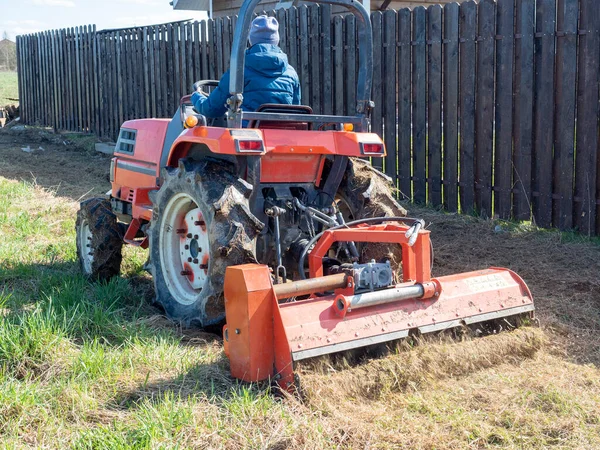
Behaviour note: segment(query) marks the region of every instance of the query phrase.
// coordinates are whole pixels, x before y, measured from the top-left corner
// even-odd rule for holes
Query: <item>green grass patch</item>
[[[13,100],[9,100],[9,98],[15,99],[19,97],[18,86],[18,77],[17,72],[4,72],[0,71],[0,106],[5,106],[11,104],[19,104]]]

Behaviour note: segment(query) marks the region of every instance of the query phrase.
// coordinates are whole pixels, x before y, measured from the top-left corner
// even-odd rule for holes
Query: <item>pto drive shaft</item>
[[[397,302],[402,300],[423,298],[432,296],[438,294],[436,287],[434,283],[429,282],[425,285],[418,283],[413,285],[390,288],[378,291],[347,296],[345,295],[338,295],[335,300],[334,307],[337,314],[344,318],[349,310]]]

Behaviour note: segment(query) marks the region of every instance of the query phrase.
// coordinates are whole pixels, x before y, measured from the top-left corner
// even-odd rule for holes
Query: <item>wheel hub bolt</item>
[[[188,262],[192,262],[192,258],[190,256],[188,259]]]
[[[186,237],[191,239],[192,238],[192,234],[190,233],[189,233],[186,235],[188,236]]]
[[[189,245],[185,245],[185,249],[188,250],[189,250],[190,246],[189,248]]]
[[[193,262],[194,264],[198,264],[199,260],[198,259],[194,259]]]

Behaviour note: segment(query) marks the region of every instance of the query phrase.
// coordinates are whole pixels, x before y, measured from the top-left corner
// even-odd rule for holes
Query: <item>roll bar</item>
[[[361,117],[367,120],[369,113],[373,106],[371,99],[373,60],[373,42],[371,21],[367,12],[360,2],[356,0],[304,0],[305,2],[322,3],[341,6],[347,8],[357,17],[358,31],[359,66],[357,93],[357,117]],[[244,63],[249,33],[254,11],[261,0],[245,0],[240,9],[232,46],[230,65],[230,92],[231,96],[228,101],[228,127],[242,127],[242,113],[241,108],[243,98],[244,76]]]

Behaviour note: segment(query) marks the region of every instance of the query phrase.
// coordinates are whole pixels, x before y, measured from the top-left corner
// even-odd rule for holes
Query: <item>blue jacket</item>
[[[288,64],[287,56],[278,46],[267,44],[256,44],[246,51],[244,74],[244,85],[242,111],[256,111],[260,105],[267,103],[288,104],[301,104],[301,94],[298,76],[293,67]],[[229,90],[230,75],[228,70],[222,77],[218,86],[211,93],[208,98],[196,92],[192,96],[192,102],[196,110],[201,114],[207,117],[222,117],[227,110],[226,101],[230,95]]]

